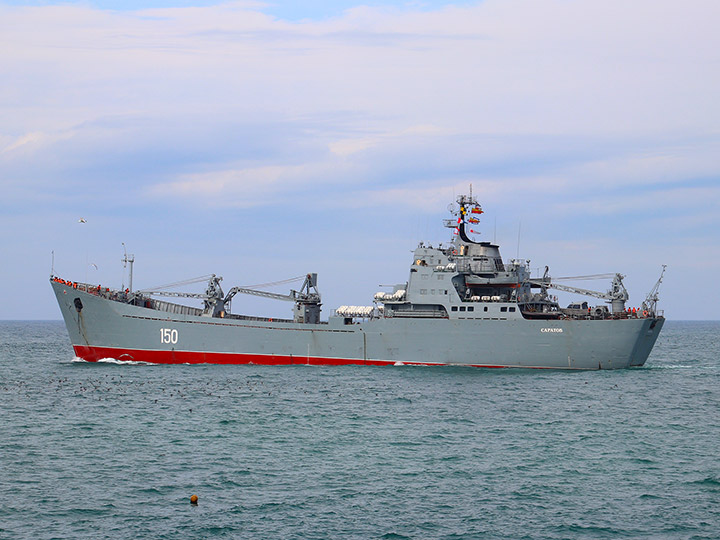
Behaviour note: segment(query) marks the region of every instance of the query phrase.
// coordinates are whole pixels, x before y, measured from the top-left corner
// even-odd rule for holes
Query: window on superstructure
[[[466,307],[464,306],[460,306],[460,310],[461,312],[466,311]]]
[[[500,310],[502,312],[507,312],[507,307],[501,307]]]

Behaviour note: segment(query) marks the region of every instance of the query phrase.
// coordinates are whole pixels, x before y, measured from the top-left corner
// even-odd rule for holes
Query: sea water
[[[671,322],[667,323],[645,368],[613,371],[575,372],[435,367],[185,366],[82,362],[75,359],[62,322],[1,322],[0,330],[0,539],[87,539],[148,538],[417,539],[720,538],[720,322]],[[189,504],[193,493],[199,497],[198,505]]]

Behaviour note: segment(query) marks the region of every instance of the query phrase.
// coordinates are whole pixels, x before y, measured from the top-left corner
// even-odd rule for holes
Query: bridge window
[[[507,307],[501,307],[500,310],[502,312],[507,312]]]

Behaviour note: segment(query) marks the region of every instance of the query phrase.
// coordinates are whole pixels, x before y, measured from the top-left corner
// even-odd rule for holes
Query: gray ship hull
[[[254,318],[218,318],[189,314],[177,314],[115,301],[54,280],[51,284],[58,300],[75,353],[79,357],[92,362],[105,358],[156,363],[284,364],[340,365],[345,364],[386,365],[442,365],[590,370],[626,368],[645,364],[664,323],[664,317],[595,319],[529,320],[519,315],[481,319],[387,317],[355,322],[338,316],[317,324]]]

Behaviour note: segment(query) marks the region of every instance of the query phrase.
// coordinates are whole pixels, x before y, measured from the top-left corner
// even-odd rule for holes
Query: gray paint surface
[[[289,296],[237,288],[224,295],[218,278],[213,275],[205,295],[188,295],[205,301],[204,311],[121,291],[101,291],[51,278],[51,282],[77,355],[94,361],[106,353],[126,359],[159,362],[298,363],[333,364],[351,363],[452,365],[497,367],[577,369],[613,369],[644,365],[666,319],[656,313],[658,279],[653,301],[645,303],[641,315],[625,313],[625,302],[629,296],[622,283],[623,275],[615,274],[611,290],[606,293],[576,289],[611,304],[612,313],[604,306],[589,307],[587,312],[561,308],[547,290],[554,285],[547,271],[541,280],[530,280],[529,261],[513,260],[503,262],[497,244],[472,241],[464,228],[477,222],[482,210],[473,195],[460,195],[449,209],[454,218],[444,222],[454,232],[452,242],[434,247],[421,243],[413,254],[408,280],[390,292],[377,292],[373,306],[342,306],[324,323],[320,318],[320,298],[316,274],[308,274],[302,291]],[[230,299],[238,292],[296,300],[295,320],[276,320],[230,314]]]
[[[314,324],[210,318],[199,316],[173,314],[113,301],[52,282],[73,346],[153,351],[185,351],[198,354],[215,353],[293,356],[299,362],[309,357],[320,363],[323,358],[410,364],[417,363],[459,365],[577,369],[610,369],[644,365],[664,323],[664,318],[589,320],[529,320],[518,318],[504,320],[380,318],[344,325],[344,318],[332,317],[328,323]],[[177,343],[163,343],[161,337],[165,329],[177,331]],[[83,307],[79,313],[74,304],[76,297],[81,300]]]

